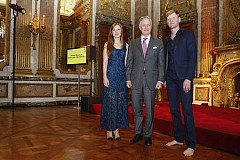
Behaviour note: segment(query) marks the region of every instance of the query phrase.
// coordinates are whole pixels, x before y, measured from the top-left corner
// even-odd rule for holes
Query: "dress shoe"
[[[147,146],[151,146],[152,145],[152,141],[151,137],[145,137],[145,145]]]
[[[112,131],[107,131],[107,140],[113,140],[113,136]]]
[[[143,140],[143,135],[137,134],[136,134],[134,138],[130,140],[130,142],[131,144],[136,143],[140,140]]]
[[[116,131],[113,131],[115,139],[116,140],[120,141],[119,140],[121,139],[119,133],[118,129],[114,130]]]

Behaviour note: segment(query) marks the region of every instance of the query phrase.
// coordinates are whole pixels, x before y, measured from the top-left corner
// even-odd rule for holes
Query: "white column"
[[[152,15],[152,0],[148,0],[148,16],[152,18],[153,18]]]
[[[198,46],[197,48],[198,52],[197,56],[198,62],[200,62],[201,58],[201,15],[202,11],[201,13],[202,9],[202,0],[198,0],[197,3],[198,23],[198,27],[197,27],[198,29],[197,47]],[[199,75],[201,67],[200,68],[200,64],[201,63],[197,63],[197,75]]]
[[[56,63],[58,62],[56,62],[57,42],[56,44],[57,40],[57,32],[58,30],[57,25],[58,27],[57,23],[58,17],[57,19],[58,15],[58,6],[59,2],[58,1],[60,0],[54,0],[54,15],[53,30],[53,55],[52,59],[53,57],[52,67],[54,71],[56,68]]]
[[[131,19],[133,27],[132,32],[132,38],[134,38],[134,34],[135,22],[135,0],[131,0]]]
[[[96,23],[95,25],[96,20],[96,16],[97,4],[97,0],[92,0],[92,24],[91,22],[92,26],[92,35],[91,40],[92,38],[91,43],[91,45],[95,45],[95,31]]]
[[[39,46],[39,34],[37,35],[36,46],[36,51],[35,49],[34,51],[32,47],[29,48],[31,48],[30,55],[31,59],[30,57],[30,67],[31,69],[33,74],[35,75],[37,73],[38,67],[38,62]],[[39,21],[40,21],[39,17],[40,18],[39,14],[40,16],[40,1],[37,1],[37,9],[38,13],[37,18],[38,16]],[[35,2],[36,2],[35,0],[33,4],[32,2],[32,18],[34,17],[35,11]],[[32,34],[31,35],[31,44],[33,43]]]
[[[160,12],[160,3],[162,2],[158,1],[154,0],[156,1],[153,1],[152,6],[153,10],[152,14],[153,13],[152,17],[153,23],[152,33],[153,37],[157,38],[158,34],[158,26],[160,19],[160,15],[161,17]]]
[[[219,26],[218,24],[219,28],[219,47],[222,43],[222,37],[223,39],[222,35],[223,37],[222,31],[223,27],[222,29],[223,25],[223,17],[224,19],[223,14],[223,4],[224,2],[220,0],[219,3]]]

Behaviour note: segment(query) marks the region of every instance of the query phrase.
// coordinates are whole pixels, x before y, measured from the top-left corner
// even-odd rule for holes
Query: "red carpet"
[[[200,144],[211,147],[234,153],[240,155],[240,110],[238,109],[223,108],[197,105],[193,105],[193,110],[195,121],[196,132],[197,138],[197,143]],[[154,129],[161,132],[172,136],[173,132],[172,119],[170,114],[170,110],[168,102],[156,102],[155,109]],[[101,104],[92,104],[90,111],[91,113],[100,114],[101,110]],[[129,110],[129,119],[130,123],[134,123],[132,107],[130,105]],[[183,124],[184,126],[184,121]]]

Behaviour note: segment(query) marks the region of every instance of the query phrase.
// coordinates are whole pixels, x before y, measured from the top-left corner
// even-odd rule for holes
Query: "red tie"
[[[144,57],[145,57],[147,49],[147,43],[146,42],[147,38],[143,38],[142,48],[143,50]]]

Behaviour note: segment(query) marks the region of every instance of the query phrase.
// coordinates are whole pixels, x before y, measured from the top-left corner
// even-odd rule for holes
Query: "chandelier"
[[[1,20],[0,27],[0,37],[4,38],[6,26],[5,24],[5,20],[3,20],[5,19]]]

